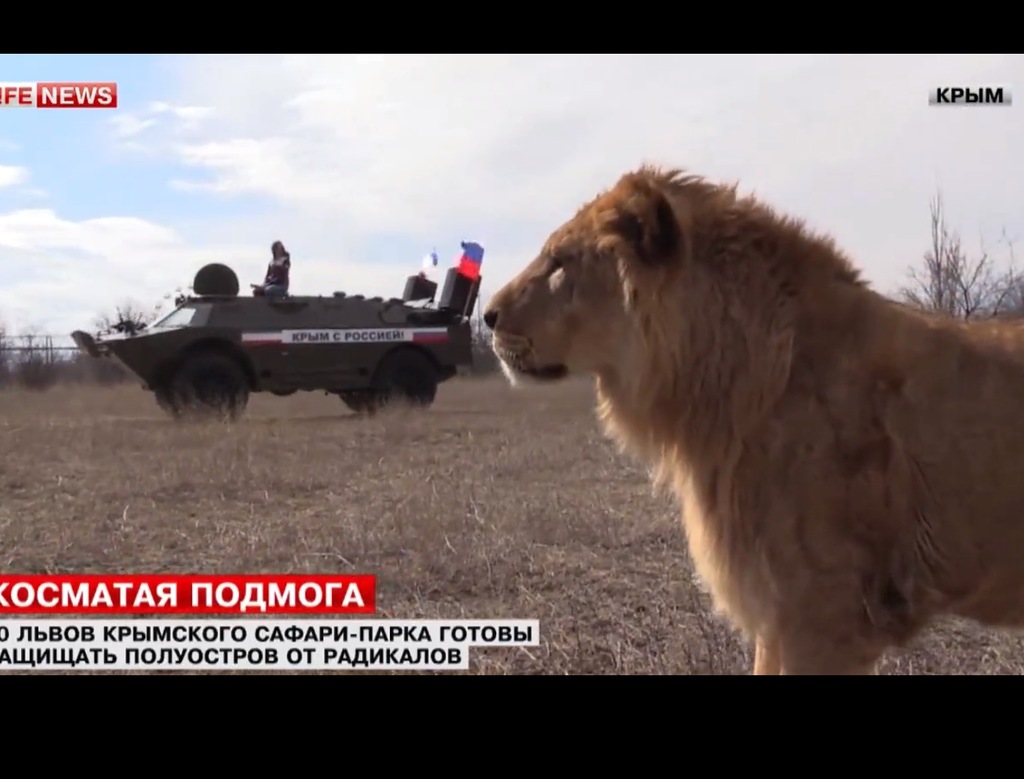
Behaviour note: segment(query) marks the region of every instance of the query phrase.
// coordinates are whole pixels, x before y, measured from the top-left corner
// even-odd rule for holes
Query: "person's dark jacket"
[[[282,287],[287,291],[289,283],[290,258],[286,255],[281,262],[273,261],[268,265],[268,267],[264,285],[277,285]]]

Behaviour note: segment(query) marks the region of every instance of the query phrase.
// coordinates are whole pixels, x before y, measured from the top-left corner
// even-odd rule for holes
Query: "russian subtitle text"
[[[245,670],[468,670],[470,647],[522,647],[539,645],[539,622],[535,620],[426,620],[226,619],[18,619],[0,622],[0,670]]]
[[[371,575],[334,576],[273,575],[203,576],[198,575],[182,576],[133,575],[121,576],[90,575],[0,575],[0,614],[248,614],[371,614],[375,612],[375,577]]]

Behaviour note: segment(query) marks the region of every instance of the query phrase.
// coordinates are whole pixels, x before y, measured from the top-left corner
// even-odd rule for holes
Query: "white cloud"
[[[213,109],[208,107],[174,105],[161,101],[153,101],[145,109],[135,112],[122,111],[107,120],[114,140],[122,149],[139,152],[160,152],[167,142],[167,136],[174,136],[194,130],[206,118],[213,114]],[[153,134],[156,129],[162,130],[167,134],[162,140]]]
[[[190,129],[198,125],[201,121],[214,113],[214,108],[202,106],[177,106],[168,104],[164,102],[152,102],[148,108],[152,115],[169,114],[177,120],[179,129]]]
[[[14,166],[0,165],[0,189],[17,186],[27,181],[30,175],[28,169],[20,166]]]
[[[225,257],[231,262],[252,252],[250,248],[226,246],[197,249],[172,230],[136,218],[107,218],[74,222],[63,219],[50,209],[25,209],[0,215],[0,270],[17,281],[0,287],[0,317],[13,332],[29,326],[60,334],[82,326],[89,326],[96,315],[109,310],[126,299],[134,299],[146,304],[159,302],[163,295],[189,283],[196,269],[213,257]]]
[[[143,118],[137,115],[129,113],[117,114],[109,120],[115,140],[126,140],[135,137],[156,124],[157,120],[153,118]]]
[[[244,295],[250,282],[261,282],[269,255],[269,240],[245,242],[244,237],[263,235],[248,225],[222,231],[243,238],[222,240],[212,232],[187,235],[142,219],[126,217],[93,219],[77,222],[64,219],[51,209],[35,208],[0,214],[0,274],[13,281],[0,286],[0,324],[10,332],[29,330],[64,337],[74,329],[91,326],[97,314],[110,311],[128,299],[145,306],[158,305],[176,290],[188,287],[197,269],[210,262],[224,262],[235,269]],[[293,271],[292,288],[296,294],[330,294],[337,290],[367,294],[374,288],[381,288],[381,294],[398,296],[404,280],[402,273],[386,273],[361,263],[339,261],[334,255],[306,252]],[[419,269],[418,258],[410,264],[410,273]]]
[[[1024,82],[1024,59],[1012,57],[894,56],[373,56],[307,56],[183,58],[178,102],[217,107],[193,124],[193,136],[172,146],[174,154],[196,174],[175,181],[177,188],[266,197],[311,219],[332,218],[336,234],[358,242],[398,233],[429,244],[476,234],[495,255],[506,254],[508,265],[486,260],[493,280],[513,274],[546,235],[585,199],[643,160],[685,166],[717,178],[733,179],[836,236],[881,287],[896,284],[927,245],[928,201],[941,184],[951,214],[968,239],[984,228],[988,235],[1014,220],[1024,232],[1017,204],[1024,201],[1024,155],[1019,144],[1019,108],[938,108],[927,105],[928,90],[946,84],[1007,85]]]
[[[49,211],[24,211],[0,221],[0,255],[43,266],[47,296],[89,290],[75,311],[100,311],[129,295],[144,302],[190,280],[196,269],[210,260],[228,261],[246,284],[262,275],[270,241],[280,236],[293,252],[296,291],[325,294],[337,289],[375,294],[400,293],[405,269],[361,262],[382,245],[411,246],[407,272],[417,271],[421,255],[436,245],[445,264],[463,237],[485,245],[485,291],[494,289],[530,259],[548,233],[586,199],[644,160],[682,166],[715,178],[733,180],[836,237],[881,288],[892,290],[928,245],[928,201],[941,185],[949,215],[968,243],[981,233],[993,244],[1004,226],[1024,240],[1024,152],[1019,141],[1020,107],[930,108],[927,92],[939,85],[1005,85],[1024,84],[1024,59],[1006,56],[416,56],[260,56],[179,57],[177,87],[134,116],[120,112],[112,129],[121,141],[183,164],[171,185],[185,191],[266,198],[271,207],[250,218],[196,220],[170,231],[140,220],[68,222]],[[30,297],[0,287],[0,315]],[[60,323],[72,316],[62,302]]]

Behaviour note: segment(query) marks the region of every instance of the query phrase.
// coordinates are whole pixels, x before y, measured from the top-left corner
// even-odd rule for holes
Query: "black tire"
[[[174,375],[168,395],[175,416],[199,419],[214,419],[233,421],[245,410],[249,396],[249,387],[246,375],[238,361],[225,355],[213,353],[201,353],[187,358]]]
[[[161,410],[173,417],[177,418],[180,414],[180,410],[177,405],[172,391],[169,386],[160,386],[155,389],[154,394],[157,403]]]
[[[339,396],[349,409],[358,414],[374,415],[384,404],[385,398],[384,393],[374,390],[339,391]]]
[[[382,393],[382,405],[390,406],[401,403],[424,409],[432,405],[436,396],[438,385],[437,371],[432,361],[423,353],[413,349],[401,349],[386,356],[378,367],[374,383]]]

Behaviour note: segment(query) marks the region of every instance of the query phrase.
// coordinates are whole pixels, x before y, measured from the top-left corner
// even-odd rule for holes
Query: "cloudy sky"
[[[893,291],[928,246],[929,200],[941,187],[949,217],[971,249],[985,243],[995,251],[1004,229],[1024,249],[1024,104],[1005,107],[930,107],[928,90],[947,85],[1023,86],[1024,56],[341,56],[2,56],[2,81],[90,80],[119,82],[119,109],[107,111],[0,110],[0,319],[9,329],[64,334],[128,299],[151,307],[210,261],[228,262],[245,285],[262,280],[272,240],[282,239],[293,255],[293,293],[398,294],[425,254],[436,247],[444,266],[453,261],[462,238],[483,243],[484,298],[531,258],[545,237],[583,201],[641,162],[665,163],[734,182],[835,235],[880,290]]]

